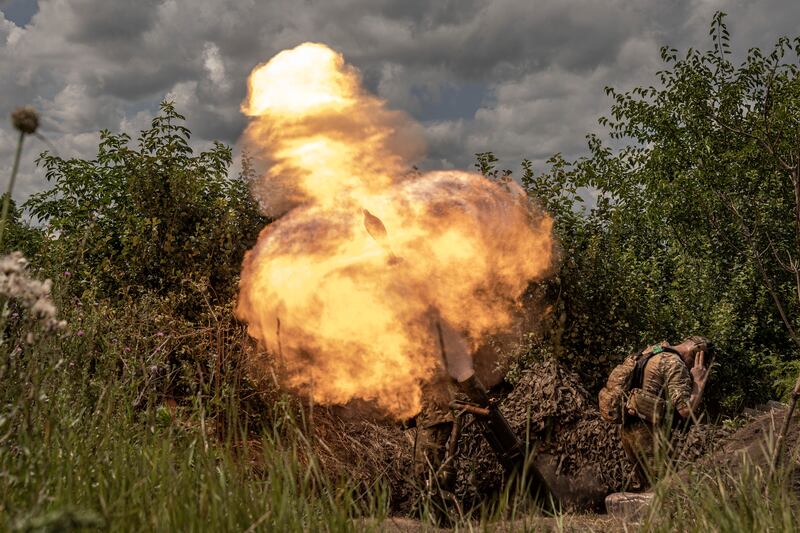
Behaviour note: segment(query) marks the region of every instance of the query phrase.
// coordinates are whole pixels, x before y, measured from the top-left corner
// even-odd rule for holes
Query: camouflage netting
[[[599,509],[606,494],[622,490],[631,467],[623,452],[616,427],[600,418],[595,399],[581,386],[578,376],[566,370],[555,361],[536,362],[525,372],[512,390],[500,398],[500,407],[512,428],[522,440],[529,434],[531,443],[536,442],[536,463],[566,507],[572,509]],[[415,429],[404,431],[396,424],[366,422],[351,414],[346,420],[333,410],[319,410],[315,426],[323,468],[330,473],[345,473],[356,478],[365,488],[375,486],[382,479],[392,490],[392,511],[396,514],[407,514],[417,489],[412,472],[412,457]],[[503,472],[492,451],[475,426],[469,426],[463,431],[459,445],[457,495],[468,509],[502,490]],[[718,426],[698,425],[677,436],[674,444],[683,461],[693,461],[710,453],[731,431]]]
[[[512,428],[523,442],[527,441],[537,455],[536,464],[564,505],[573,509],[601,508],[604,495],[623,490],[632,466],[624,454],[616,426],[600,418],[595,397],[580,385],[580,378],[552,360],[535,363],[526,371],[510,393],[501,400],[501,409]],[[472,427],[463,432],[460,448],[458,493],[466,502],[475,502],[499,489],[502,482],[502,470],[482,436]],[[710,424],[693,425],[686,433],[675,432],[672,444],[679,462],[693,462],[714,450],[713,446],[730,435],[731,430]]]
[[[525,443],[526,434],[531,437],[527,440],[540,457],[536,462],[549,482],[552,477],[582,478],[584,487],[592,492],[606,494],[622,487],[629,465],[624,455],[615,427],[601,419],[594,400],[580,384],[577,375],[568,372],[553,360],[533,364],[523,375],[512,391],[501,402],[501,409],[512,428]],[[482,436],[473,428],[468,428],[462,436],[459,461],[459,496],[470,502],[478,501],[484,495],[496,492],[502,483],[502,471]]]

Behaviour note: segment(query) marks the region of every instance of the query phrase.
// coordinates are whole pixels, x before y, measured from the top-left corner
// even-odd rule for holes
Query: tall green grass
[[[364,486],[345,474],[333,475],[321,465],[307,421],[293,399],[277,394],[266,404],[247,403],[251,392],[234,362],[237,339],[217,324],[187,327],[166,323],[150,301],[116,310],[87,299],[87,303],[61,302],[61,308],[73,331],[67,336],[52,336],[37,332],[32,345],[27,341],[31,323],[15,320],[13,303],[5,302],[0,350],[0,530],[37,531],[98,530],[121,531],[374,531],[388,525],[391,498],[386,483]],[[661,475],[673,481],[658,484],[656,502],[642,524],[618,524],[621,529],[653,531],[794,531],[798,522],[798,499],[790,487],[793,458],[778,473],[766,472],[751,463],[736,474],[720,471],[675,475],[674,467]],[[470,513],[451,501],[449,525],[460,531],[557,530],[593,529],[591,516],[588,523],[556,507],[543,511],[535,506],[523,482],[511,485],[495,500]],[[153,386],[152,370],[165,362],[162,346],[171,338],[183,336],[198,350],[194,355],[178,350],[186,367],[156,379],[178,380],[181,396],[175,402]],[[434,507],[446,494],[431,499],[423,494],[418,508],[423,531],[443,522]],[[606,529],[609,523],[600,521],[597,529]]]
[[[796,488],[791,488],[791,468],[785,468],[774,474],[746,460],[741,469],[734,472],[719,469],[711,471],[693,471],[680,480],[657,487],[656,501],[642,525],[642,530],[658,532],[682,531],[691,532],[792,532],[800,530],[800,502],[797,497]]]
[[[104,312],[82,311],[81,334],[63,338],[41,336],[32,346],[20,341],[26,335],[7,325],[0,351],[0,495],[0,529],[60,531],[76,528],[133,531],[330,531],[364,530],[367,524],[354,520],[363,515],[382,519],[387,513],[388,495],[380,485],[367,493],[347,479],[334,479],[323,472],[302,429],[303,424],[292,401],[276,400],[264,425],[256,432],[246,428],[246,417],[240,416],[239,394],[233,385],[218,388],[225,396],[215,396],[199,388],[197,394],[181,400],[177,406],[157,401],[137,404],[146,378],[128,368],[137,354],[122,360],[123,347],[113,348],[112,328],[101,328]]]
[[[677,531],[696,532],[792,532],[800,530],[800,500],[797,495],[800,488],[800,474],[798,462],[799,443],[793,443],[777,468],[771,464],[776,440],[775,421],[771,418],[759,443],[739,442],[743,448],[721,458],[720,453],[726,453],[721,446],[711,452],[712,458],[694,463],[669,460],[662,456],[656,460],[659,466],[656,478],[660,481],[654,485],[655,500],[641,523],[641,530],[659,532]]]

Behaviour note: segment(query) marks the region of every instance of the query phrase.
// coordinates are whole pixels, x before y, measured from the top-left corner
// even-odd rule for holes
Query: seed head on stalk
[[[15,129],[24,134],[31,135],[35,133],[38,128],[39,122],[39,117],[35,110],[31,107],[26,106],[15,109],[11,115],[13,125]]]
[[[0,247],[2,247],[5,230],[11,198],[17,174],[25,134],[30,135],[35,134],[39,124],[39,119],[38,115],[34,109],[30,107],[19,107],[11,115],[12,123],[14,127],[20,133],[11,176],[6,193],[3,199],[2,212],[0,216]]]

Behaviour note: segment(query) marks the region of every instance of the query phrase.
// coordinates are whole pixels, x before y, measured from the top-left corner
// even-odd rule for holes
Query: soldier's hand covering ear
[[[691,373],[693,378],[696,383],[700,384],[704,384],[708,376],[708,370],[705,365],[705,351],[700,351],[695,354],[695,359],[693,367],[691,369]]]

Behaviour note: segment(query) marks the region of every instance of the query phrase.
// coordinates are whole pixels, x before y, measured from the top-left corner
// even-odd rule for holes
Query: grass
[[[219,395],[201,390],[172,407],[159,401],[135,407],[147,378],[126,368],[137,356],[147,365],[152,355],[146,348],[121,363],[124,348],[113,349],[114,327],[103,327],[105,312],[98,308],[71,317],[80,320],[82,335],[63,338],[41,336],[33,346],[22,345],[14,338],[6,338],[0,348],[0,371],[4,385],[0,391],[0,527],[15,530],[65,531],[73,527],[119,531],[310,531],[344,531],[357,529],[353,518],[366,515],[380,519],[387,514],[388,495],[380,485],[366,495],[348,478],[333,479],[323,472],[304,433],[293,402],[285,398],[276,400],[262,429],[255,434],[246,427],[246,416],[240,416],[240,395],[233,385],[218,389]],[[225,420],[208,414],[225,411]],[[89,353],[99,345],[105,353]]]
[[[110,530],[119,531],[377,531],[390,514],[391,496],[387,483],[370,483],[367,487],[353,475],[332,473],[321,461],[318,447],[295,400],[276,393],[265,403],[254,403],[240,367],[235,364],[243,334],[218,323],[197,326],[170,322],[152,300],[121,308],[71,301],[60,306],[73,331],[65,336],[37,334],[33,345],[25,343],[31,323],[14,323],[6,312],[0,352],[0,525],[0,529],[26,531]],[[786,468],[774,476],[750,464],[738,474],[697,471],[675,482],[659,485],[656,503],[640,529],[650,531],[794,531],[798,522],[798,500],[788,486],[790,476]],[[461,531],[528,530],[606,529],[610,523],[556,511],[541,516],[522,487],[507,489],[498,500],[470,515],[454,511],[451,525]],[[435,517],[431,500],[421,502],[423,529],[432,529]],[[155,371],[178,354],[182,363],[167,376]],[[177,401],[164,393],[165,389],[181,391]]]
[[[655,503],[643,525],[644,530],[658,532],[676,531],[676,527],[682,531],[691,532],[742,532],[747,531],[792,532],[798,530],[799,503],[796,492],[791,487],[791,468],[785,468],[774,474],[746,460],[736,473],[719,469],[711,471],[694,470],[678,482],[666,483],[658,487]]]
[[[690,463],[656,459],[659,466],[657,477],[660,481],[654,485],[655,499],[642,524],[642,531],[664,532],[678,530],[689,532],[728,532],[759,531],[782,532],[797,531],[800,518],[799,481],[797,477],[799,442],[784,453],[784,459],[776,469],[772,465],[776,440],[775,418],[773,414],[751,421],[754,426],[743,435],[731,437],[742,449],[734,452],[730,447],[713,449],[708,459]],[[761,437],[751,442],[746,435],[757,429]]]
[[[0,496],[4,513],[15,526],[26,526],[49,516],[62,521],[66,511],[77,510],[116,531],[201,531],[243,531],[255,526],[282,531],[332,530],[337,532],[352,529],[351,518],[361,512],[380,517],[384,513],[381,500],[356,502],[358,491],[344,480],[327,479],[299,439],[265,435],[257,444],[217,442],[194,427],[181,428],[159,410],[136,421],[117,404],[114,393],[107,393],[95,407],[74,412],[65,404],[40,418],[50,427],[48,433],[19,431],[12,446],[0,451]]]

